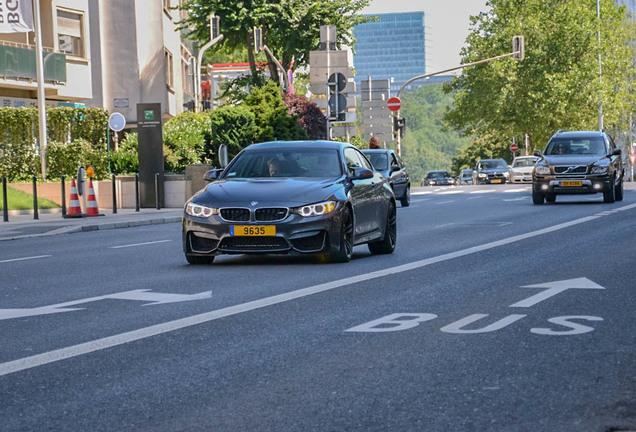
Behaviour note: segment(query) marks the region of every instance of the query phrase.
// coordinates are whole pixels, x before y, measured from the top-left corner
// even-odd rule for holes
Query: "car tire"
[[[197,255],[185,254],[186,259],[189,264],[194,265],[201,265],[212,264],[214,260],[215,256],[205,256]]]
[[[604,203],[614,203],[616,200],[616,189],[614,184],[614,180],[615,179],[611,178],[610,183],[610,187],[606,190],[603,193],[603,199]]]
[[[545,201],[548,203],[554,203],[556,200],[556,194],[552,193],[549,193],[545,195]]]
[[[615,188],[615,200],[618,201],[622,201],[623,199],[623,179],[621,178],[618,185]]]
[[[370,252],[375,255],[384,254],[390,254],[394,252],[396,246],[397,234],[397,224],[396,209],[394,205],[391,205],[387,213],[386,226],[383,240],[369,243],[368,246]]]
[[[410,185],[407,185],[404,195],[400,200],[402,208],[403,207],[408,207],[410,204]]]
[[[339,248],[338,252],[332,253],[329,260],[330,262],[344,263],[348,262],[352,259],[353,251],[353,240],[354,226],[352,214],[350,208],[346,206],[341,216],[341,228],[339,242]]]
[[[544,204],[545,196],[539,192],[535,190],[535,189],[533,186],[532,197],[533,204],[537,205],[541,205]]]

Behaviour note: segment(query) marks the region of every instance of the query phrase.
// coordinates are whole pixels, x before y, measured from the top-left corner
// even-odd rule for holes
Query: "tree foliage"
[[[310,50],[319,50],[320,25],[333,25],[337,26],[338,46],[354,46],[353,26],[369,20],[358,13],[369,4],[370,0],[203,0],[186,0],[179,8],[188,12],[188,16],[180,24],[184,30],[189,30],[192,38],[204,43],[209,39],[209,26],[208,17],[213,13],[220,17],[221,32],[224,36],[222,43],[226,52],[232,52],[246,46],[252,74],[256,74],[255,55],[251,39],[253,27],[260,27],[263,31],[263,42],[286,70],[294,63],[295,67],[308,66]],[[273,80],[279,82],[275,62],[268,58],[268,66]]]
[[[495,155],[508,146],[513,136],[521,142],[523,135],[528,134],[534,147],[542,147],[557,129],[598,129],[599,101],[602,97],[605,129],[626,128],[627,114],[635,109],[634,68],[634,47],[628,44],[635,37],[629,34],[624,6],[619,7],[611,0],[601,0],[601,36],[600,53],[603,60],[602,83],[599,79],[599,45],[597,39],[598,22],[595,2],[574,0],[488,0],[489,10],[471,18],[472,30],[462,51],[463,64],[511,52],[512,35],[525,35],[525,58],[522,62],[507,58],[466,69],[445,88],[448,92],[456,92],[453,106],[444,117],[450,124],[467,136],[476,136],[480,138],[474,145],[483,146],[482,153],[470,151],[476,155],[485,156],[490,146],[499,148],[489,152]]]

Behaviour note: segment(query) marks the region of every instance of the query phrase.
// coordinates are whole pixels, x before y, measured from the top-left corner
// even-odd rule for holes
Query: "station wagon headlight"
[[[608,170],[608,166],[603,166],[593,165],[591,168],[590,173],[593,174],[607,174]]]
[[[191,216],[207,218],[213,215],[218,214],[218,209],[209,207],[194,203],[188,203],[186,206],[186,213]]]
[[[331,213],[335,208],[336,202],[332,201],[323,202],[309,205],[307,205],[293,209],[294,213],[295,213],[304,217],[319,216]]]
[[[535,173],[539,175],[546,175],[550,174],[550,170],[549,167],[545,166],[536,166]]]

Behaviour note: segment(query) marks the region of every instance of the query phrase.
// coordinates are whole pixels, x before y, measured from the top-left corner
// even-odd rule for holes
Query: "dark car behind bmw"
[[[225,169],[214,170],[205,174],[210,184],[193,196],[185,205],[182,227],[183,248],[187,261],[192,264],[211,263],[219,254],[312,254],[324,256],[331,261],[346,262],[352,258],[353,246],[367,244],[371,254],[388,254],[394,251],[397,233],[395,196],[386,179],[374,170],[369,162],[357,148],[349,144],[326,141],[279,142],[252,144],[240,152]]]
[[[509,171],[509,167],[507,163],[504,159],[482,159],[477,162],[473,175],[473,184],[501,184],[508,183],[510,174]]]
[[[369,159],[375,170],[379,172],[388,179],[389,183],[393,190],[397,200],[399,200],[402,206],[406,207],[410,205],[410,187],[411,189],[410,177],[406,167],[402,160],[394,150],[388,149],[362,149],[362,153]]]

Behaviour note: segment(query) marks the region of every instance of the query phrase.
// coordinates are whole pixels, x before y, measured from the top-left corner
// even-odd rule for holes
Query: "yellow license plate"
[[[276,236],[276,225],[268,226],[256,226],[248,225],[244,226],[236,225],[232,225],[230,228],[230,235],[235,236]]]
[[[493,178],[492,183],[500,183],[503,181],[500,179],[494,179]]]
[[[568,187],[575,187],[582,186],[582,181],[562,181],[561,184],[561,186]]]

